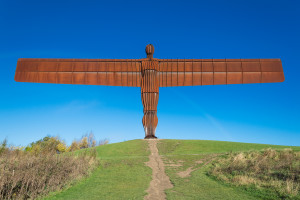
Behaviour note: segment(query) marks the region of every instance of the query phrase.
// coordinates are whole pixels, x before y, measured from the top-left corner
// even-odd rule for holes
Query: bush
[[[80,149],[87,148],[89,147],[87,139],[87,137],[83,137],[80,142],[79,145]]]
[[[89,134],[85,134],[80,140],[74,140],[70,146],[68,147],[63,140],[62,140],[58,137],[53,137],[49,136],[45,137],[42,139],[35,142],[33,142],[25,148],[25,151],[30,152],[36,155],[51,152],[60,154],[60,153],[76,151],[76,150],[89,148],[97,146],[97,143],[94,135],[91,131]],[[108,144],[109,141],[106,138],[105,140],[101,140],[98,144],[98,146]],[[6,146],[7,144],[6,140],[4,140],[2,146]],[[0,154],[1,152],[1,145],[0,147]]]
[[[87,175],[89,171],[96,167],[98,163],[96,159],[96,151],[95,149],[76,155],[70,153],[66,154],[58,154],[51,152],[40,154],[17,150],[7,149],[0,154],[0,199],[33,199],[46,194],[51,191],[54,191],[60,189],[68,183]],[[36,145],[33,149],[37,149]],[[39,143],[39,149],[41,146]]]
[[[74,140],[68,148],[62,139],[58,137],[53,137],[47,136],[42,139],[32,143],[25,148],[21,147],[8,147],[6,139],[0,145],[0,199],[33,199],[46,194],[51,191],[54,191],[60,189],[72,181],[87,175],[89,171],[96,167],[98,164],[96,149],[85,149],[92,147],[96,146],[97,143],[92,132],[84,136],[78,141]],[[71,152],[85,148],[76,154],[72,153]],[[105,143],[99,143],[99,145],[107,144],[109,140],[105,140]]]
[[[32,143],[25,148],[19,147],[8,146],[5,139],[0,145],[0,199],[34,199],[48,193],[62,188],[67,184],[86,175],[98,165],[97,154],[96,149],[87,149],[75,154],[73,153],[63,153],[69,151],[80,150],[79,142],[74,141],[70,147],[68,148],[62,140],[57,137],[44,137],[43,139]]]
[[[51,137],[47,136],[42,139],[32,143],[28,146],[25,149],[25,151],[31,152],[37,155],[38,154],[42,154],[51,152],[52,153],[60,153],[65,152],[67,148],[64,142],[58,137]]]
[[[212,168],[209,173],[221,180],[235,185],[250,186],[259,189],[263,188],[272,192],[279,198],[289,198],[300,197],[300,152],[296,152],[290,149],[278,150],[270,149],[270,148],[261,152],[257,151],[236,153],[229,154],[220,158],[214,163]]]
[[[75,151],[80,149],[80,147],[79,143],[75,140],[74,140],[68,149],[68,153],[69,152]]]

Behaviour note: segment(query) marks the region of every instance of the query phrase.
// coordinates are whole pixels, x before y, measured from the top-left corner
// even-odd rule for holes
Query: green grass
[[[74,185],[62,191],[53,193],[44,199],[50,200],[67,199],[81,199],[88,200],[97,199],[142,199],[146,194],[145,190],[148,188],[151,178],[152,173],[151,169],[145,166],[144,162],[147,162],[149,153],[147,141],[142,140],[134,140],[120,143],[104,145],[97,148],[98,156],[100,160],[101,166],[96,170],[87,178],[78,182]]]
[[[288,149],[280,150],[274,150],[270,148],[262,151],[250,151],[246,152],[232,153],[221,156],[213,162],[212,167],[208,174],[222,181],[233,185],[243,187],[246,189],[250,188],[260,190],[261,196],[265,199],[300,199],[300,156],[300,152]]]
[[[229,152],[234,152],[254,150],[260,150],[271,147],[271,148],[278,149],[291,148],[297,151],[300,151],[300,147],[293,147],[259,144],[243,143],[229,142],[213,141],[193,140],[161,140],[158,145],[159,152],[163,157],[165,163],[181,164],[182,166],[175,167],[173,166],[166,166],[166,172],[174,186],[174,187],[166,191],[167,199],[220,199],[224,200],[228,199],[241,199],[245,200],[250,199],[260,199],[257,197],[261,197],[261,193],[259,191],[250,189],[247,192],[244,188],[236,187],[223,183],[212,178],[207,175],[207,171],[209,170],[209,166],[208,162],[219,155]],[[192,176],[183,178],[179,177],[177,173],[187,169],[190,167],[195,170],[190,175]],[[203,161],[203,163],[197,163],[197,161]]]
[[[300,152],[300,147],[294,146],[269,145],[267,144],[244,143],[235,142],[213,141],[209,140],[162,140],[162,142],[159,146],[159,151],[161,155],[173,155],[194,154],[198,154],[217,153],[234,152],[238,151],[259,150],[270,147],[275,149],[279,149],[290,148],[294,150],[299,150]]]
[[[267,148],[281,149],[288,148],[287,146],[257,144],[215,141],[189,140],[160,140],[158,144],[159,152],[166,164],[171,163],[176,164],[180,163],[183,166],[166,166],[166,172],[170,179],[174,187],[166,191],[167,199],[220,199],[224,200],[228,199],[241,199],[245,200],[252,199],[264,199],[261,192],[251,188],[247,189],[230,185],[217,180],[212,177],[207,175],[210,167],[209,161],[210,161],[225,153],[254,150],[261,150]],[[101,165],[90,176],[74,184],[63,190],[50,194],[45,200],[71,199],[143,199],[149,186],[151,180],[152,170],[144,164],[148,159],[149,153],[147,141],[143,140],[134,140],[125,142],[105,145],[97,148],[98,155]],[[189,177],[182,178],[176,174],[189,168],[195,169]],[[288,147],[297,151],[300,151],[300,147]],[[196,163],[201,160],[203,163]]]

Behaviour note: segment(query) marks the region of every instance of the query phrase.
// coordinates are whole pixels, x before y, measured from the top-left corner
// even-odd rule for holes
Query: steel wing
[[[280,59],[168,59],[159,61],[159,73],[160,87],[179,86],[209,85],[230,84],[261,83],[282,82],[285,80],[283,71],[282,64]]]
[[[123,86],[140,87],[141,79],[141,60],[137,59],[28,59],[22,58],[18,60],[15,76],[15,81],[20,82],[52,83],[61,84],[77,84],[98,85]]]

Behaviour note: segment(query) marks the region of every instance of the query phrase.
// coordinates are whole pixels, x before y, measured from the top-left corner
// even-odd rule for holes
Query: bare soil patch
[[[180,177],[183,178],[189,177],[191,172],[197,169],[192,169],[194,168],[190,167],[184,171],[179,172],[176,174]]]
[[[190,176],[190,173],[201,168],[201,167],[205,166],[214,160],[218,154],[213,154],[209,156],[197,161],[195,161],[195,165],[186,169],[185,171],[178,172],[177,175],[182,178],[185,178]],[[199,165],[201,164],[203,164],[199,167],[196,166]]]
[[[149,139],[148,142],[151,153],[149,157],[149,161],[145,164],[154,170],[152,172],[152,180],[148,189],[147,188],[148,195],[143,198],[146,200],[154,200],[152,199],[158,200],[162,200],[166,199],[166,195],[164,191],[165,190],[173,187],[173,186],[170,181],[168,176],[165,173],[164,164],[158,152],[157,146],[156,145],[158,141],[157,139]]]

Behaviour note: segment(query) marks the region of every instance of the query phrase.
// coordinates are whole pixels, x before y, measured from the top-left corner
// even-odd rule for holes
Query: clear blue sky
[[[286,80],[282,83],[161,88],[158,107],[159,122],[156,133],[159,138],[219,140],[290,145],[300,145],[300,85],[299,81],[300,69],[300,4],[298,0],[273,1],[230,1],[175,1],[106,1],[65,1],[59,0],[28,1],[0,0],[0,140],[6,138],[15,145],[26,145],[47,135],[58,135],[69,143],[74,139],[92,130],[98,139],[108,138],[112,142],[144,138],[144,132],[142,124],[143,110],[139,88],[99,86],[18,83],[14,81],[17,58],[145,58],[145,46],[151,42],[156,48],[154,57],[159,58],[281,58]]]

